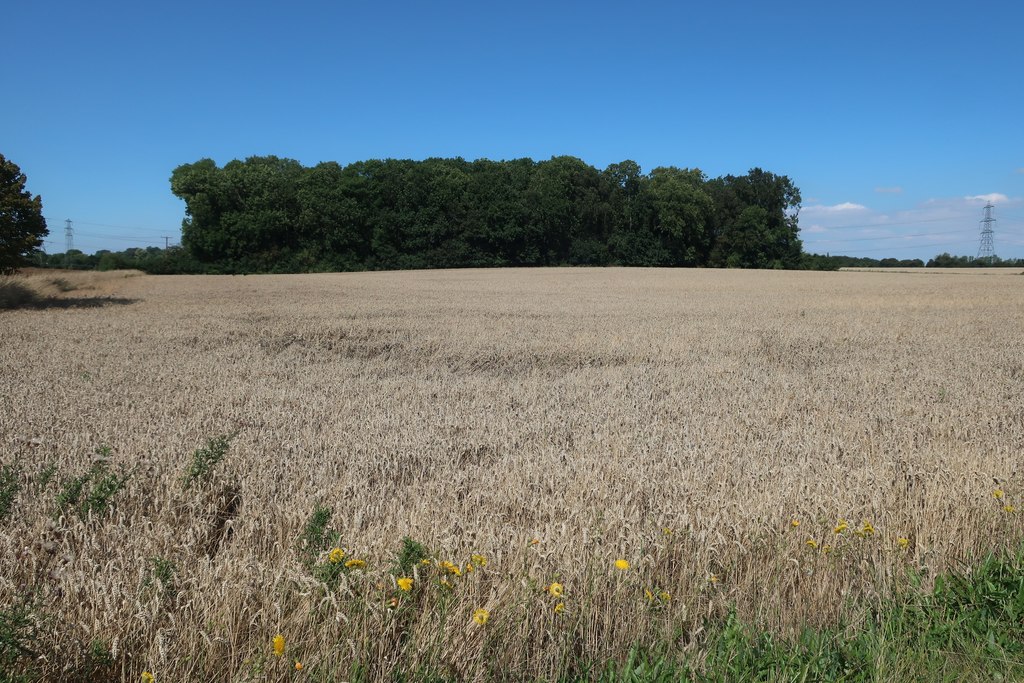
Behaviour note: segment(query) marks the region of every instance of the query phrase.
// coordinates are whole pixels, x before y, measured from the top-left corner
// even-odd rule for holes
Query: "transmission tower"
[[[992,264],[995,258],[993,239],[993,233],[996,220],[992,215],[993,205],[990,201],[984,208],[984,217],[980,222],[980,244],[977,259]]]
[[[66,243],[65,256],[65,267],[70,268],[71,257],[70,253],[73,249],[73,231],[71,219],[66,219],[65,224],[65,239]]]

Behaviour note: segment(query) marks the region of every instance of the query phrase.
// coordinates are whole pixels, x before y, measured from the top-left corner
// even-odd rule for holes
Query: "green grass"
[[[572,680],[597,679],[602,681],[651,682],[687,680],[698,681],[860,682],[873,681],[1024,681],[1024,549],[1012,555],[990,556],[973,569],[939,576],[931,593],[913,587],[870,614],[864,626],[852,632],[844,627],[822,630],[807,629],[793,639],[778,638],[745,624],[732,612],[720,622],[707,624],[709,635],[693,655],[676,658],[635,649],[625,662],[608,664],[596,677],[593,671]]]

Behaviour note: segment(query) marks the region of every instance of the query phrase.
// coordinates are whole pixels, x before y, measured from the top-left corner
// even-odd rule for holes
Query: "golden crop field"
[[[1017,275],[626,269],[519,269],[269,276],[139,276],[106,281],[97,300],[0,312],[0,452],[13,502],[0,527],[0,605],[26,607],[37,666],[52,680],[138,680],[145,670],[161,681],[389,680],[401,672],[432,671],[457,679],[555,679],[581,663],[622,659],[634,644],[667,644],[681,652],[699,652],[704,625],[733,609],[746,621],[784,636],[806,625],[853,624],[916,572],[925,578],[1021,541],[1024,501],[1024,277]]]

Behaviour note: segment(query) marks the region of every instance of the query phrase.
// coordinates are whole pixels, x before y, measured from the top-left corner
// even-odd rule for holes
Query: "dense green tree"
[[[22,266],[29,264],[29,258],[42,244],[42,240],[48,233],[46,222],[42,214],[42,202],[40,196],[33,197],[25,188],[26,177],[18,166],[0,154],[0,273],[9,273]]]
[[[660,265],[673,265],[694,266],[706,264],[711,245],[710,221],[713,213],[713,201],[705,190],[706,180],[701,171],[671,167],[660,167],[651,171],[649,188],[653,231],[660,238],[666,262]]]
[[[172,191],[187,204],[182,237],[186,252],[205,268],[227,272],[383,269],[579,264],[583,265],[799,267],[800,245],[795,225],[800,195],[789,179],[756,169],[744,176],[708,180],[700,170],[661,166],[645,176],[636,162],[625,160],[600,171],[575,157],[561,156],[538,162],[528,159],[501,161],[430,158],[423,161],[386,159],[357,162],[345,167],[329,161],[308,169],[291,160],[263,156],[230,162],[222,168],[207,159],[177,167],[171,177]]]
[[[755,167],[742,177],[727,176],[710,181],[707,186],[716,208],[713,220],[715,243],[709,259],[712,266],[755,268],[799,268],[802,249],[797,218],[801,201],[800,192],[788,177],[776,175]]]

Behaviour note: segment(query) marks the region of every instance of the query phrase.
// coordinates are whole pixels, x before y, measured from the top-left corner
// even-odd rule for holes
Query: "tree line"
[[[659,167],[645,174],[636,162],[624,161],[600,170],[575,157],[561,156],[539,162],[528,158],[503,161],[433,158],[420,161],[390,159],[361,161],[344,166],[330,161],[308,168],[291,159],[264,156],[232,161],[220,167],[209,158],[177,167],[171,175],[171,191],[186,203],[181,246],[208,272],[289,272],[511,266],[590,265],[798,268],[802,257],[797,221],[801,193],[789,178],[754,168],[744,175],[709,178],[698,169]]]

